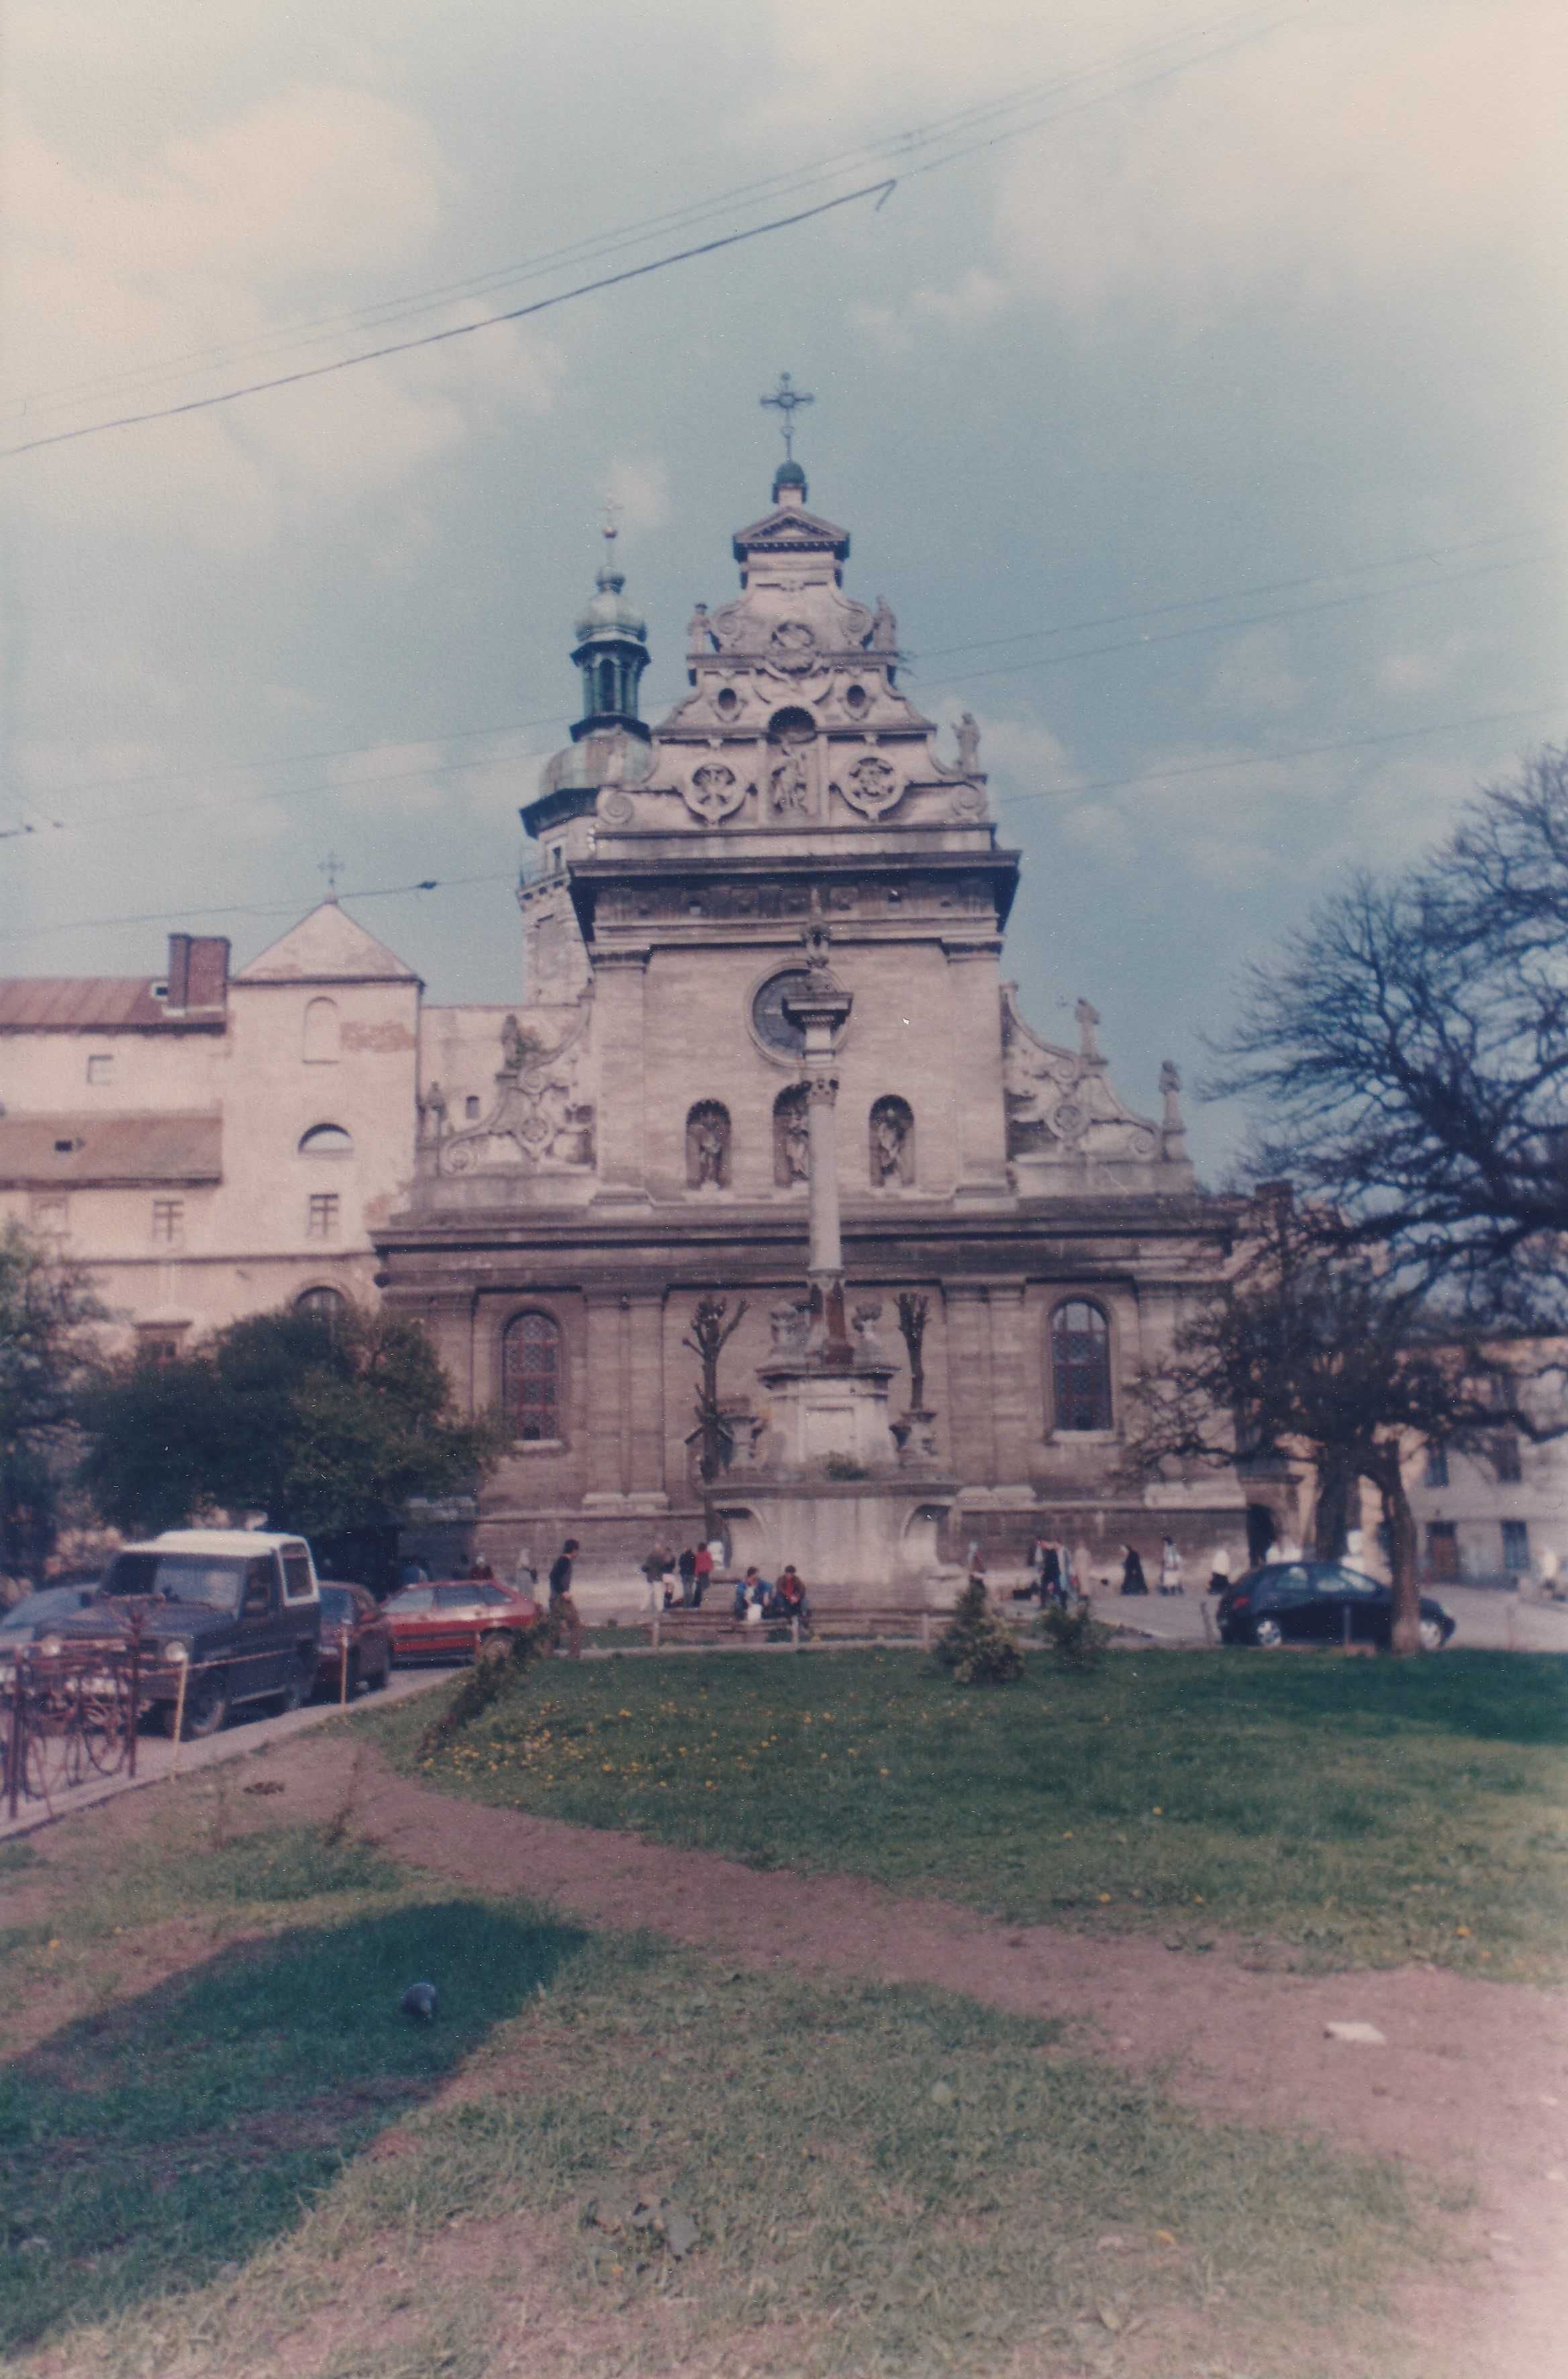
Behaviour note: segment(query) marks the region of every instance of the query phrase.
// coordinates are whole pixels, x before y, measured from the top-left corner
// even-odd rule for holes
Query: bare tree
[[[682,1337],[682,1346],[699,1357],[702,1367],[695,1409],[701,1433],[700,1473],[705,1487],[705,1525],[710,1540],[716,1529],[709,1491],[729,1456],[729,1441],[722,1416],[718,1382],[719,1356],[748,1310],[747,1300],[740,1300],[732,1315],[728,1314],[728,1300],[705,1294],[694,1307],[690,1334]]]
[[[1568,749],[1546,749],[1526,763],[1517,781],[1484,791],[1435,856],[1393,883],[1356,874],[1273,958],[1249,971],[1240,1024],[1221,1049],[1224,1070],[1205,1086],[1211,1095],[1248,1095],[1266,1110],[1253,1167],[1258,1177],[1282,1173],[1331,1200],[1366,1242],[1381,1242],[1401,1267],[1473,1317],[1538,1328],[1568,1322],[1568,1281],[1562,1257],[1568,1226]]]
[[[1264,1186],[1241,1222],[1231,1276],[1190,1313],[1167,1360],[1140,1373],[1130,1393],[1122,1475],[1128,1484],[1204,1467],[1220,1467],[1297,1445],[1310,1453],[1323,1482],[1367,1480],[1381,1497],[1392,1575],[1393,1649],[1416,1651],[1419,1617],[1416,1527],[1405,1486],[1404,1468],[1415,1437],[1461,1444],[1509,1419],[1533,1436],[1546,1434],[1528,1410],[1533,1380],[1434,1315],[1418,1284],[1348,1237],[1331,1209],[1298,1205],[1284,1183]]]

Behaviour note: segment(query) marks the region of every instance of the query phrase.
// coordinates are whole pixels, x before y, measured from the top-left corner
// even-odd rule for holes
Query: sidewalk
[[[52,1795],[48,1801],[21,1800],[15,1822],[8,1818],[0,1801],[0,1841],[27,1835],[62,1817],[165,1781],[173,1774],[185,1775],[246,1756],[318,1728],[343,1713],[336,1700],[311,1704],[287,1716],[269,1712],[264,1706],[240,1711],[229,1725],[211,1737],[175,1745],[165,1735],[144,1731],[138,1735],[136,1776],[91,1777],[80,1785]],[[446,1667],[394,1672],[384,1693],[360,1697],[351,1709],[386,1708],[450,1680],[454,1672]]]

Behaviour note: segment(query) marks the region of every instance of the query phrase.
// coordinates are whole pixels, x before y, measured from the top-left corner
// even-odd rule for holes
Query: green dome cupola
[[[624,577],[615,566],[615,527],[605,528],[605,559],[597,575],[596,590],[575,624],[576,642],[572,656],[582,678],[582,716],[570,731],[574,742],[618,728],[645,743],[650,730],[638,715],[639,682],[649,659],[645,622],[623,596]]]

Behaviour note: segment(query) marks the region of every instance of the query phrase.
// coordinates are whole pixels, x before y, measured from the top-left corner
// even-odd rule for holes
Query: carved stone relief
[[[719,761],[707,761],[699,766],[693,773],[689,783],[682,786],[683,797],[692,812],[706,823],[716,823],[733,813],[742,805],[747,788],[732,768]]]
[[[804,1084],[796,1084],[780,1093],[774,1105],[775,1177],[777,1186],[789,1189],[810,1179],[810,1135],[808,1120],[808,1091]]]
[[[835,779],[833,788],[859,815],[878,818],[896,806],[907,789],[907,782],[898,768],[876,753],[865,753],[843,768]]]
[[[568,1044],[552,1053],[541,1053],[533,1038],[509,1014],[501,1031],[502,1063],[497,1077],[497,1099],[489,1116],[477,1125],[444,1137],[435,1144],[436,1171],[450,1176],[513,1171],[585,1171],[595,1165],[595,1107],[578,1096],[579,1050]]]
[[[729,1112],[720,1103],[710,1101],[694,1105],[688,1117],[686,1136],[687,1181],[690,1188],[726,1188],[730,1185],[731,1129]]]

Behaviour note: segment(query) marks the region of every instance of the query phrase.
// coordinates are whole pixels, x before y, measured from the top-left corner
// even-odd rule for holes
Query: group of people
[[[799,1621],[802,1632],[809,1632],[811,1614],[805,1588],[793,1564],[788,1564],[776,1582],[763,1577],[757,1565],[750,1565],[736,1582],[732,1608],[735,1621],[744,1624],[761,1624],[766,1621]]]
[[[647,1586],[647,1607],[650,1612],[678,1607],[700,1609],[716,1567],[723,1556],[723,1542],[716,1540],[683,1549],[678,1556],[662,1545],[655,1545],[640,1565]]]
[[[1076,1573],[1072,1550],[1063,1541],[1043,1537],[1032,1540],[1029,1553],[1030,1584],[1015,1591],[1014,1600],[1038,1599],[1043,1611],[1052,1605],[1065,1611],[1086,1591],[1086,1581],[1080,1581]],[[970,1564],[971,1577],[981,1566],[972,1554]]]
[[[1168,1534],[1163,1539],[1158,1569],[1158,1592],[1164,1596],[1183,1596],[1186,1590],[1182,1557],[1172,1538]],[[1123,1596],[1145,1595],[1150,1591],[1141,1557],[1137,1548],[1129,1542],[1124,1544],[1124,1558],[1120,1591]]]

